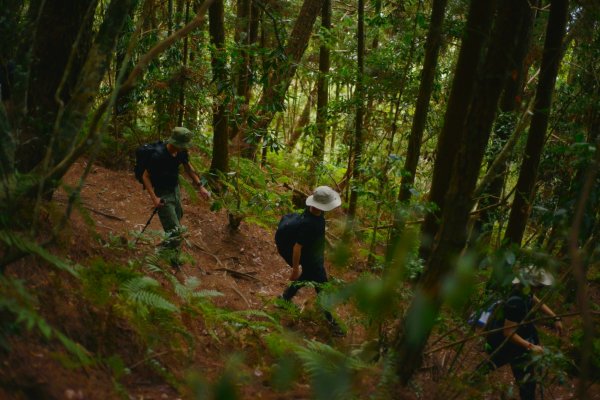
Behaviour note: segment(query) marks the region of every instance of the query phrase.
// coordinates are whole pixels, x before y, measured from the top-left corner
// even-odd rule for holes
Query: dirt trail
[[[272,310],[272,299],[281,293],[287,284],[289,269],[277,253],[273,241],[274,229],[265,229],[243,222],[238,232],[230,232],[225,211],[211,212],[209,202],[200,199],[194,200],[182,189],[184,216],[183,223],[188,229],[183,250],[190,258],[177,275],[180,280],[196,276],[201,282],[200,288],[220,291],[224,295],[214,299],[215,304],[228,310]],[[95,165],[82,190],[81,201],[84,212],[75,211],[71,226],[65,234],[70,258],[76,261],[111,256],[107,242],[128,243],[142,228],[152,212],[150,199],[129,171],[114,171]],[[24,336],[12,344],[13,350],[0,365],[0,399],[8,398],[2,388],[2,379],[12,382],[31,398],[41,398],[37,394],[59,393],[53,398],[90,399],[113,398],[111,375],[98,369],[65,369],[57,362],[56,353],[61,351],[60,345],[45,345],[36,338]],[[196,354],[192,367],[207,379],[215,379],[222,371],[227,355],[240,350],[246,354],[245,364],[252,379],[239,388],[242,398],[281,399],[303,399],[311,397],[310,387],[303,378],[290,390],[280,394],[271,387],[264,371],[269,368],[269,361],[264,359],[264,349],[256,347],[256,341],[242,344],[237,348],[229,340],[217,341],[202,328],[201,321],[191,321],[192,331],[195,335]],[[86,324],[96,324],[94,311],[81,299],[66,296],[60,300],[52,291],[57,286],[47,268],[32,267],[25,261],[13,270],[15,275],[30,282],[29,288],[41,297],[41,314],[68,334],[76,331],[81,344],[96,343],[99,339],[91,337],[95,331],[86,329]],[[282,324],[301,337],[332,343],[347,349],[354,348],[364,341],[365,333],[361,325],[352,325],[353,317],[344,306],[335,311],[347,328],[347,336],[341,339],[333,338],[326,326],[313,319],[304,318],[300,321],[282,319]],[[182,396],[161,377],[143,370],[143,357],[129,360],[136,367],[122,382],[132,399],[175,399]],[[423,398],[449,398],[453,390],[445,389],[444,382],[436,383],[436,371],[452,358],[452,351],[444,351],[426,360],[424,369],[415,380]],[[160,239],[148,234],[134,249],[123,254],[123,261],[149,253]],[[468,355],[457,367],[465,371],[478,363],[482,356],[477,350],[478,343],[471,343]],[[315,298],[314,291],[303,289],[294,300],[301,310],[314,308]],[[117,345],[132,346],[128,328],[119,326],[115,336],[108,339]],[[83,162],[75,165],[65,177],[65,185],[75,186],[85,166]],[[551,387],[546,394],[557,398],[567,398],[572,391],[572,382],[565,387]],[[327,265],[328,274],[350,282],[358,272],[336,270]],[[183,366],[172,372],[181,379],[189,366],[164,354],[166,364]],[[492,380],[508,384],[512,381],[509,369],[505,368],[494,373]],[[62,190],[55,197],[62,213],[67,197]],[[148,228],[149,232],[162,230],[159,220],[156,216]],[[376,382],[356,382],[368,390]],[[86,218],[92,221],[94,234],[90,234],[89,222],[84,222]],[[405,399],[415,398],[411,393],[403,393]],[[122,350],[136,355],[136,349]],[[493,393],[488,398],[498,398]]]
[[[290,270],[278,254],[273,241],[274,230],[266,230],[252,224],[242,223],[238,231],[230,232],[225,211],[210,212],[210,202],[199,198],[193,199],[182,189],[182,201],[184,212],[183,223],[187,228],[186,240],[182,248],[192,261],[184,264],[177,276],[180,280],[196,276],[201,282],[200,289],[218,290],[224,296],[213,299],[215,304],[229,310],[265,309],[273,306],[272,300],[283,291],[287,284]],[[81,203],[93,221],[97,232],[106,240],[132,240],[134,233],[141,230],[150,216],[152,211],[150,199],[142,187],[128,171],[114,171],[95,165],[81,192]],[[219,373],[227,352],[236,350],[216,345],[209,336],[198,338],[198,368],[202,368],[209,376]],[[177,394],[165,384],[160,385],[133,377],[127,388],[137,398],[152,399],[172,398]],[[150,233],[136,245],[138,252],[150,251],[161,240],[156,236],[152,237],[152,231],[162,231],[159,219],[156,215],[146,230]],[[302,309],[313,306],[315,301],[313,290],[304,289],[293,300]],[[279,398],[279,394],[273,393],[258,380],[243,390],[248,393],[267,392],[261,394],[261,398]],[[297,326],[307,338],[324,335],[326,341],[329,334],[326,328],[311,324],[307,326]],[[66,185],[75,185],[85,165],[75,165],[65,178]],[[297,398],[306,398],[310,392],[307,384],[300,383],[296,391],[287,392],[288,396],[296,392]],[[351,327],[346,341],[355,336]],[[66,195],[59,195],[58,200],[66,202]]]
[[[189,255],[193,261],[182,265],[181,277],[198,276],[203,283],[202,288],[219,290],[225,294],[223,302],[219,304],[234,309],[260,308],[265,301],[279,295],[285,287],[289,274],[289,269],[277,253],[273,239],[274,232],[243,222],[237,232],[231,232],[228,227],[226,211],[210,212],[210,200],[193,199],[182,188],[181,192],[184,215],[182,222],[187,228],[186,240],[182,247],[183,252]],[[96,165],[84,184],[81,194],[82,205],[89,212],[98,232],[102,237],[117,236],[130,240],[142,229],[152,212],[152,205],[148,195],[129,171],[114,171]],[[148,227],[146,239],[138,242],[137,248],[148,250],[161,240],[156,236],[152,237],[152,231],[161,232],[162,228],[158,216],[155,216]],[[75,165],[65,178],[65,183],[75,185],[83,165]],[[304,301],[306,296],[299,295],[298,301]],[[235,271],[242,274],[234,277]]]

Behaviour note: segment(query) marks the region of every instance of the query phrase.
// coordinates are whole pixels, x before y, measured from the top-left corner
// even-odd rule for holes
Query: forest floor
[[[243,352],[246,381],[237,387],[241,398],[282,399],[307,399],[313,397],[307,376],[303,377],[284,392],[279,392],[272,387],[266,374],[272,359],[263,358],[266,349],[256,346],[257,340],[232,340],[225,331],[216,331],[221,339],[209,334],[201,322],[190,321],[188,327],[195,336],[194,359],[189,362],[178,360],[179,355],[167,351],[149,356],[143,353],[144,343],[136,343],[135,337],[123,321],[116,321],[113,328],[101,331],[108,337],[98,340],[101,313],[81,299],[73,282],[49,272],[43,265],[28,258],[12,265],[7,273],[25,280],[29,289],[39,298],[39,311],[50,323],[84,345],[101,353],[110,354],[110,350],[116,348],[131,372],[115,384],[109,371],[99,366],[67,368],[58,344],[44,341],[32,333],[16,336],[10,342],[11,351],[0,363],[0,399],[104,399],[120,397],[115,387],[123,386],[130,398],[138,400],[192,398],[190,391],[176,389],[176,384],[146,366],[151,358],[157,358],[180,382],[189,371],[196,371],[206,381],[217,379],[224,370],[229,355]],[[287,284],[290,270],[276,252],[273,239],[274,228],[266,229],[244,222],[236,233],[229,230],[225,211],[212,212],[208,201],[190,199],[183,190],[184,222],[188,229],[184,250],[189,260],[176,275],[179,280],[197,276],[201,284],[200,289],[220,291],[223,295],[212,300],[217,306],[230,310],[261,310],[274,313],[274,298],[282,293]],[[68,229],[61,235],[60,245],[65,257],[82,264],[97,257],[117,262],[151,253],[155,245],[152,241],[140,240],[135,249],[114,250],[114,243],[132,241],[132,232],[141,230],[151,213],[150,200],[130,171],[114,171],[95,165],[84,186],[81,195],[82,208],[75,211]],[[284,309],[278,315],[283,326],[303,338],[318,340],[348,351],[358,348],[365,340],[366,333],[360,324],[353,324],[348,309],[342,307],[335,312],[348,330],[344,338],[333,337],[324,320],[316,310],[314,290],[302,289],[294,300],[300,311],[301,319],[286,318]],[[427,358],[414,386],[394,398],[416,399],[469,398],[467,392],[463,395],[447,385],[448,363],[454,353],[448,350]],[[454,368],[458,371],[473,368],[482,358],[479,340],[467,345]],[[562,385],[554,384],[545,388],[545,399],[567,399],[572,397],[574,381]],[[354,382],[366,398],[375,392],[376,379],[367,375]],[[512,380],[509,368],[504,367],[491,376],[495,384],[509,387]],[[349,282],[359,274],[355,271],[336,269],[328,265],[329,275]],[[80,162],[70,171],[65,180],[68,185],[76,185],[84,165]],[[64,211],[67,197],[61,190],[55,198]],[[160,220],[156,216],[147,229],[161,231]],[[486,399],[500,398],[499,394],[489,394]]]

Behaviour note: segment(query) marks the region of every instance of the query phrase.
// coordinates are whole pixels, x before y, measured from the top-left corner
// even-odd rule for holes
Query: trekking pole
[[[141,236],[145,231],[151,222],[155,215],[158,211],[159,207],[154,207],[153,211],[151,215],[143,228],[139,234],[134,241],[133,243],[134,247]],[[161,199],[160,204],[164,204],[164,200]]]

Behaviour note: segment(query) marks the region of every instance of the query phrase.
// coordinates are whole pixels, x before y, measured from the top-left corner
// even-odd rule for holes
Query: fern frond
[[[149,272],[158,273],[164,272],[160,265],[160,257],[157,255],[151,255],[147,257],[146,257],[144,261],[145,267]]]
[[[298,346],[295,351],[299,358],[304,362],[308,369],[313,371],[316,369],[334,369],[343,364],[347,368],[357,371],[363,369],[369,368],[370,365],[355,357],[349,356],[326,344],[313,340],[305,342],[305,347]]]
[[[130,293],[136,292],[145,289],[155,288],[160,286],[159,282],[152,278],[148,276],[139,276],[141,277],[136,277],[128,280],[121,285],[123,291]]]
[[[316,341],[305,341],[305,346],[297,346],[295,353],[300,359],[304,367],[311,379],[311,384],[317,399],[344,399],[352,396],[352,390],[353,374],[360,369],[369,367],[362,362],[337,350],[330,346]]]
[[[13,247],[23,252],[36,255],[59,269],[67,272],[76,277],[78,276],[77,273],[72,266],[60,258],[55,256],[39,245],[30,240],[17,235],[15,233],[4,230],[0,230],[0,240],[6,243],[9,247]]]
[[[70,339],[60,331],[54,328],[43,318],[36,312],[33,298],[20,280],[5,277],[0,275],[0,311],[6,310],[17,318],[15,323],[24,324],[29,332],[35,328],[48,340],[54,337],[59,340],[66,349],[79,360],[80,364],[87,365],[91,364],[93,360],[89,353],[84,347]],[[3,333],[0,329],[0,340]]]
[[[216,290],[199,290],[201,291],[197,291],[193,292],[192,297],[195,298],[200,299],[212,297],[218,297],[223,296],[223,293]]]
[[[163,297],[158,294],[143,289],[134,292],[130,292],[128,298],[132,300],[132,301],[151,308],[163,310],[170,312],[178,312],[178,307]]]
[[[263,311],[259,310],[253,310],[251,309],[249,310],[234,311],[233,313],[246,316],[249,317],[253,316],[256,317],[264,318],[277,325],[278,321],[274,319],[271,315]]]

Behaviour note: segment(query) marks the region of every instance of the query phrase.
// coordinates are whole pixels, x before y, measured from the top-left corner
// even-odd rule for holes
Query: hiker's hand
[[[554,324],[554,328],[555,328],[559,336],[562,336],[563,332],[563,326],[561,320],[555,320]]]
[[[198,184],[199,186],[199,191],[204,200],[207,200],[211,198],[211,193],[205,188],[200,184]]]
[[[158,197],[155,197],[153,198],[154,208],[159,208],[163,206],[164,206],[165,203],[164,200]]]
[[[528,348],[532,353],[536,353],[539,354],[544,352],[543,347],[539,345],[531,344]]]
[[[298,279],[300,277],[301,273],[300,267],[298,266],[294,268],[292,268],[292,272],[290,276],[290,281],[294,281]]]

